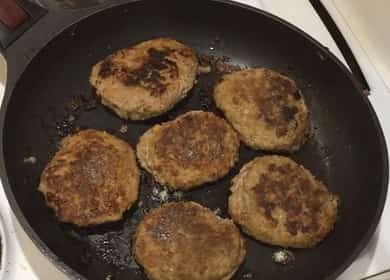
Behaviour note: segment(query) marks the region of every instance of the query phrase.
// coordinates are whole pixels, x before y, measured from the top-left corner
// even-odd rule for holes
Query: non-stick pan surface
[[[311,111],[311,120],[314,133],[306,145],[291,157],[308,168],[334,192],[341,196],[341,208],[335,229],[318,247],[311,249],[293,250],[296,259],[291,265],[281,266],[272,262],[272,254],[277,248],[265,245],[244,235],[247,241],[247,257],[234,279],[243,279],[244,275],[253,279],[303,280],[308,279],[334,279],[349,265],[369,240],[379,220],[384,203],[387,186],[387,155],[382,133],[374,112],[349,72],[326,50],[303,33],[269,15],[254,9],[223,1],[186,1],[174,0],[160,1],[144,0],[108,9],[85,19],[64,31],[41,50],[28,66],[17,83],[7,105],[3,107],[3,128],[2,145],[4,156],[3,182],[12,205],[25,229],[41,249],[71,276],[92,279],[146,279],[131,256],[131,238],[136,225],[149,209],[160,204],[151,198],[152,189],[158,186],[147,173],[143,171],[140,200],[144,204],[140,207],[134,206],[120,222],[92,228],[82,229],[57,222],[52,212],[45,205],[43,197],[37,190],[40,173],[57,148],[58,140],[64,135],[80,128],[94,128],[108,131],[125,140],[134,147],[142,133],[155,124],[172,119],[189,110],[200,109],[222,114],[216,108],[211,97],[212,89],[218,74],[202,75],[188,97],[168,113],[159,118],[142,122],[125,122],[94,100],[94,93],[88,81],[92,65],[114,51],[153,37],[169,36],[192,46],[197,52],[232,58],[230,63],[244,67],[258,66],[267,67],[283,72],[297,81]],[[241,145],[239,162],[228,176],[217,182],[186,193],[182,199],[196,201],[212,209],[221,209],[221,216],[227,216],[226,209],[231,179],[245,163],[262,153]],[[35,156],[38,161],[34,164],[23,162],[29,156]],[[125,123],[129,132],[121,133],[118,129]]]

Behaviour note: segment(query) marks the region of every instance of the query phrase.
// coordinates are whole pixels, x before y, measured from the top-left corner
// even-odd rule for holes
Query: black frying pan
[[[296,260],[292,265],[280,266],[273,263],[271,257],[276,248],[268,246],[247,237],[247,258],[234,279],[242,279],[244,274],[252,273],[254,279],[286,279],[290,280],[335,279],[354,259],[367,243],[376,228],[384,205],[388,181],[387,153],[383,135],[374,111],[355,80],[343,65],[323,47],[301,31],[281,20],[259,10],[226,1],[145,0],[141,1],[116,1],[78,10],[53,9],[38,20],[45,10],[35,9],[29,20],[38,22],[4,52],[8,61],[8,75],[5,97],[1,112],[1,171],[2,181],[14,212],[25,230],[41,251],[72,278],[104,279],[109,275],[114,279],[146,279],[131,257],[131,236],[135,226],[148,209],[158,204],[150,198],[151,188],[156,185],[148,174],[143,173],[140,199],[144,201],[143,207],[130,209],[121,222],[88,229],[80,229],[57,222],[52,212],[46,207],[42,196],[37,191],[40,173],[52,155],[61,136],[72,132],[74,127],[104,129],[124,139],[134,146],[141,134],[153,124],[171,119],[191,109],[204,109],[219,113],[209,97],[216,75],[202,76],[188,98],[160,118],[144,122],[128,122],[129,132],[124,134],[117,131],[124,122],[102,106],[94,104],[93,93],[88,81],[91,66],[113,51],[153,37],[170,36],[190,45],[198,52],[230,57],[232,65],[268,67],[285,73],[297,81],[310,108],[314,135],[300,151],[292,155],[293,159],[304,165],[341,197],[340,217],[334,230],[327,239],[314,249],[293,250]],[[184,200],[194,200],[213,209],[221,208],[221,215],[226,216],[226,205],[230,181],[244,163],[261,154],[242,145],[239,162],[226,178],[188,193],[184,196]],[[37,164],[24,163],[23,159],[30,156],[37,157]],[[69,123],[70,113],[77,119]],[[27,29],[28,22],[20,28]],[[74,112],[74,104],[80,107]],[[14,39],[8,36],[8,43]]]

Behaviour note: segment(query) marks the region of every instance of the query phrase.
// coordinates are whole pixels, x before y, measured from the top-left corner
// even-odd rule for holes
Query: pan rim
[[[335,279],[344,271],[348,268],[367,245],[369,241],[372,237],[380,221],[385,205],[388,188],[389,178],[389,171],[388,150],[382,127],[373,106],[355,78],[342,62],[327,48],[304,31],[283,19],[268,12],[248,5],[228,0],[205,0],[204,2],[214,2],[228,5],[256,13],[259,16],[264,16],[273,21],[282,25],[312,44],[337,66],[349,79],[361,97],[365,104],[371,117],[379,138],[380,146],[383,178],[382,179],[380,199],[378,202],[378,207],[369,227],[355,248],[338,268],[325,278],[327,280]],[[87,279],[70,267],[57,256],[40,238],[31,226],[20,208],[13,193],[10,183],[9,183],[4,160],[3,137],[0,138],[0,151],[1,155],[0,164],[0,175],[4,190],[14,213],[18,221],[31,240],[44,256],[48,258],[58,269],[72,279]],[[104,4],[100,5],[91,12],[83,15],[69,23],[63,28],[54,33],[44,46],[43,44],[39,50],[31,59],[22,72],[24,72],[35,57],[39,53],[51,42],[71,26],[100,13],[124,5],[129,5],[133,3],[141,2],[144,0],[125,0],[110,5]],[[6,87],[0,112],[0,132],[4,130],[5,119],[8,106],[14,87]]]

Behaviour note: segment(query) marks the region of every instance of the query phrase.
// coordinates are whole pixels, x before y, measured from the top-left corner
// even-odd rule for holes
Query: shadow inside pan
[[[252,275],[252,279],[302,280],[307,279],[334,279],[351,261],[372,233],[384,201],[385,176],[380,133],[375,117],[343,68],[339,67],[329,55],[305,37],[267,16],[228,4],[210,1],[150,1],[146,0],[107,10],[80,22],[54,39],[31,63],[18,82],[7,109],[3,138],[6,168],[12,191],[21,210],[30,225],[40,238],[67,266],[88,279],[146,279],[131,256],[131,237],[137,224],[149,209],[160,205],[151,194],[154,188],[160,188],[147,173],[143,172],[140,199],[142,205],[133,207],[120,222],[88,229],[81,229],[58,223],[53,214],[45,205],[43,198],[37,191],[40,175],[45,165],[56,150],[59,138],[77,128],[92,128],[106,130],[125,140],[134,147],[142,134],[154,124],[171,119],[189,110],[198,109],[218,112],[210,96],[216,77],[212,75],[202,75],[188,97],[171,111],[159,118],[144,122],[127,122],[119,119],[112,112],[93,100],[93,94],[88,79],[92,65],[114,51],[144,40],[161,36],[170,36],[191,46],[198,52],[230,57],[232,65],[268,67],[285,73],[297,81],[312,113],[311,119],[315,134],[302,149],[291,157],[308,168],[333,191],[341,197],[340,217],[334,230],[327,239],[314,249],[293,250],[296,260],[291,266],[279,266],[272,262],[272,254],[277,248],[265,245],[247,237],[247,258],[234,279],[242,279],[243,275]],[[263,153],[241,145],[239,162],[229,174],[221,180],[185,194],[183,199],[196,201],[214,210],[218,209],[225,217],[231,179],[246,162]],[[84,95],[83,107],[76,112],[69,112],[69,102]],[[30,156],[37,157],[37,164],[23,164],[23,159]],[[119,129],[125,123],[128,127],[127,133],[120,133]],[[74,120],[69,122],[69,114],[74,114]]]
[[[92,7],[103,4],[108,4],[113,1],[111,0],[38,0],[40,1],[46,5],[51,6],[52,9],[79,9]]]

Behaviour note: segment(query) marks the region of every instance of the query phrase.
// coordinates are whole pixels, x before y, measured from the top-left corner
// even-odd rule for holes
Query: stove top
[[[6,224],[9,253],[5,279],[14,280],[20,279],[29,280],[35,280],[39,279],[48,280],[56,279],[60,280],[68,278],[63,274],[43,256],[24,232],[10,209],[4,192],[0,189],[0,212]],[[287,1],[283,0],[237,0],[240,2],[260,8],[276,15],[294,24],[306,32],[331,50],[342,62],[346,63],[339,49],[308,0]],[[343,33],[358,61],[370,85],[371,91],[370,100],[376,111],[384,129],[388,145],[390,148],[390,113],[387,108],[390,103],[390,94],[362,49],[359,48],[359,44],[340,15],[335,8],[333,0],[322,0],[324,4]],[[390,219],[386,219],[390,216],[390,207],[389,202],[385,209],[381,223],[369,244],[353,264],[338,280],[356,280],[382,271],[390,268]],[[70,7],[77,5],[91,4],[105,0],[55,0],[61,4]],[[0,56],[0,101],[4,90],[5,68],[4,60]]]

